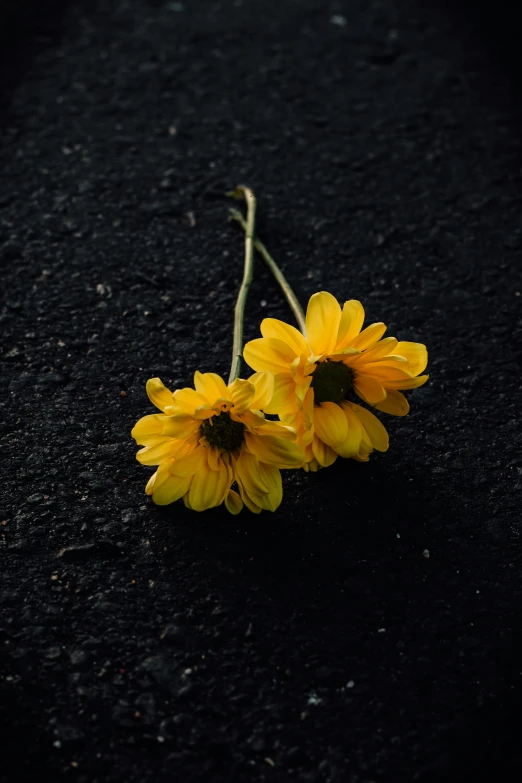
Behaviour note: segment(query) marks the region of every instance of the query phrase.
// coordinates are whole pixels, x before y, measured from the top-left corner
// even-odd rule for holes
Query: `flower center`
[[[240,447],[244,438],[244,425],[231,419],[229,412],[223,412],[203,421],[200,430],[201,433],[211,445],[226,451],[232,451]]]
[[[314,390],[314,403],[332,402],[338,403],[345,399],[347,394],[353,387],[354,374],[353,370],[340,361],[332,361],[328,360],[318,363],[316,368],[312,375],[312,379],[311,386]]]

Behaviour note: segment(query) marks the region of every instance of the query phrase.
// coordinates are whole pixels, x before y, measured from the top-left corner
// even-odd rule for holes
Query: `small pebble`
[[[28,497],[27,498],[27,503],[31,504],[32,505],[38,503],[44,499],[42,494],[33,494]]]

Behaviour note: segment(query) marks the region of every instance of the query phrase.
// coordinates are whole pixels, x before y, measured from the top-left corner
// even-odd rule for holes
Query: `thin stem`
[[[234,329],[232,363],[228,383],[230,384],[240,376],[243,345],[243,329],[245,305],[249,289],[253,278],[254,264],[254,247],[253,243],[255,227],[256,200],[253,193],[248,187],[238,186],[234,192],[235,198],[243,195],[247,203],[248,210],[245,225],[245,261],[243,278],[237,299],[234,314]]]
[[[293,312],[297,322],[302,333],[305,334],[306,328],[305,314],[294,292],[277,264],[270,254],[265,246],[257,237],[254,242],[255,248],[259,253],[277,281],[289,305]],[[247,222],[239,210],[232,208],[229,211],[231,219],[239,223],[246,232],[247,230]]]

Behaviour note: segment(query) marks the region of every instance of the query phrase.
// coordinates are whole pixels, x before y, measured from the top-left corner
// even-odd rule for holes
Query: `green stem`
[[[284,295],[289,305],[293,312],[300,329],[304,335],[306,331],[306,321],[304,312],[294,292],[277,264],[269,253],[265,246],[257,237],[254,242],[255,248],[259,253],[268,267],[281,288]],[[231,219],[239,223],[246,232],[248,225],[240,211],[231,207],[229,211]]]
[[[234,196],[239,198],[242,194],[247,202],[248,212],[244,227],[245,233],[245,261],[243,278],[237,299],[234,314],[234,330],[232,361],[228,385],[239,377],[241,368],[243,344],[243,329],[245,305],[249,289],[253,278],[254,264],[254,244],[256,201],[254,194],[248,187],[238,186],[234,192]]]

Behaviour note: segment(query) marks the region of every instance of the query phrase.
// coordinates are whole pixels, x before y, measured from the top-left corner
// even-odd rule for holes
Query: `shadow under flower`
[[[434,497],[432,485],[425,486],[419,471],[402,467],[400,473],[390,473],[387,466],[377,458],[367,465],[339,459],[334,466],[314,474],[295,472],[284,474],[285,495],[282,504],[276,513],[255,515],[245,510],[234,518],[222,507],[196,515],[179,504],[158,509],[154,538],[160,543],[164,561],[175,566],[180,544],[196,561],[205,560],[220,573],[225,569],[246,574],[265,588],[270,583],[277,592],[279,582],[290,583],[303,577],[305,583],[298,589],[312,592],[319,584],[324,588],[340,580],[357,580],[360,574],[379,568],[378,580],[399,579],[411,587],[412,571],[405,577],[402,561],[414,558],[421,573],[426,571],[430,545],[439,551],[448,547],[448,529],[459,529],[455,523],[463,514],[457,501],[440,494]]]
[[[477,748],[470,768],[469,750],[477,737],[488,737],[509,758],[509,749],[485,707],[491,703],[488,694],[496,690],[506,696],[506,711],[515,707],[499,673],[491,673],[488,659],[509,661],[512,648],[500,632],[510,606],[510,595],[501,589],[477,602],[477,587],[486,569],[493,580],[497,566],[489,560],[489,552],[466,533],[466,511],[451,487],[434,492],[432,477],[427,479],[419,466],[392,466],[377,459],[365,465],[340,460],[331,468],[309,476],[299,471],[286,476],[284,504],[275,514],[229,516],[222,508],[195,515],[179,505],[158,510],[152,541],[161,569],[175,581],[182,569],[194,593],[193,621],[205,636],[212,655],[219,656],[248,644],[249,658],[267,671],[278,670],[279,686],[293,692],[308,688],[322,701],[324,726],[342,720],[373,737],[383,731],[397,735],[388,773],[401,775],[408,750],[399,736],[417,733],[423,756],[416,779],[426,781],[455,768],[480,770],[487,762],[489,750]],[[481,685],[487,672],[488,690]]]

